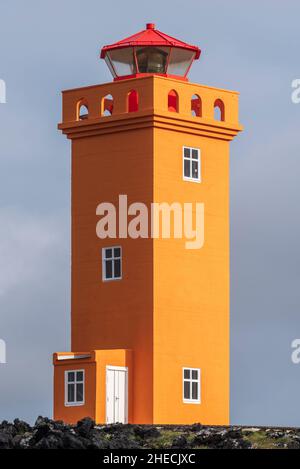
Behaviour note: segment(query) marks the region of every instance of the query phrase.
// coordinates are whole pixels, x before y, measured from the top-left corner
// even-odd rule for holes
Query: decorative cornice
[[[154,112],[152,110],[145,112],[138,112],[134,114],[126,114],[115,116],[102,117],[95,119],[87,119],[82,121],[62,123],[57,126],[70,139],[74,139],[106,134],[128,131],[135,131],[139,129],[150,128],[157,128],[212,138],[230,141],[244,128],[239,125],[196,117],[191,119],[183,116],[160,112]]]

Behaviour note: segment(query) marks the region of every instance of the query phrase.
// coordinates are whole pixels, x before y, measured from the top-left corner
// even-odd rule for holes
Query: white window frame
[[[83,369],[70,369],[65,371],[65,405],[66,407],[77,406],[81,406],[85,404],[85,370]],[[76,398],[76,384],[80,384],[82,383],[83,385],[83,400],[81,401],[77,401]],[[72,401],[68,401],[68,384],[72,384],[74,383],[74,395],[75,401],[71,402]],[[78,372],[82,372],[83,374],[83,379],[82,381],[78,381],[76,377],[76,373]],[[68,376],[71,372],[75,373],[74,382],[70,382],[69,381]]]
[[[186,181],[200,183],[201,183],[201,150],[198,148],[183,146],[182,153],[182,160],[183,180]],[[189,177],[185,176],[184,169],[184,164],[187,159],[190,163],[190,170],[192,175],[192,161],[197,161],[198,163],[198,176],[199,177],[195,178],[191,176]],[[197,159],[192,159],[191,155],[190,158],[185,157],[184,153],[185,149],[191,150],[190,151],[190,156],[192,152],[192,150],[196,150],[198,155]]]
[[[182,389],[183,403],[194,404],[200,404],[201,402],[201,369],[197,368],[183,367],[182,376]],[[198,390],[197,397],[196,399],[188,398],[190,399],[185,398],[184,393],[184,384],[186,381],[191,383],[196,382],[198,383]],[[184,374],[185,370],[189,370],[191,374],[190,373],[191,378],[188,379],[184,377]],[[198,373],[198,378],[193,380],[192,376],[192,371],[197,371]],[[190,386],[190,396],[192,393],[192,386]]]
[[[102,248],[102,278],[103,282],[114,281],[123,279],[122,278],[122,247],[120,246],[108,246],[110,247],[106,247]],[[117,259],[120,259],[120,277],[115,277],[114,274],[114,262],[112,262],[112,275],[114,275],[110,278],[106,278],[106,268],[105,261],[107,260],[111,260],[113,261]],[[112,251],[112,257],[107,259],[106,255],[106,251],[108,250],[111,249]],[[120,257],[116,256],[114,256],[114,249],[120,249]]]

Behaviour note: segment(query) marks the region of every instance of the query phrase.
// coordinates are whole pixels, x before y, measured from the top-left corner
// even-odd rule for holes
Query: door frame
[[[115,366],[111,365],[107,365],[106,368],[106,379],[105,384],[106,382],[105,397],[105,402],[106,420],[107,423],[107,373],[109,370],[114,371],[124,371],[125,373],[125,394],[124,398],[125,408],[125,420],[124,424],[128,424],[128,367]]]

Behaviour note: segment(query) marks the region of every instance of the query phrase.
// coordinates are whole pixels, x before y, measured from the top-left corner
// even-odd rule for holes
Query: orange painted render
[[[69,360],[59,362],[55,355],[54,416],[67,421],[74,421],[86,414],[94,418],[98,422],[105,422],[105,365],[128,362],[129,376],[129,423],[192,423],[198,421],[207,424],[227,424],[229,420],[229,143],[242,128],[238,121],[238,93],[157,76],[149,76],[72,90],[63,92],[63,119],[59,127],[72,141],[72,352],[88,351],[92,358],[86,361],[70,362],[75,368],[87,367],[86,391],[88,396],[83,408],[64,406],[62,373],[69,365]],[[119,194],[128,194],[128,205],[133,202],[144,202],[149,207],[152,202],[204,202],[205,238],[203,249],[185,250],[185,239],[99,239],[96,235],[96,208],[100,202],[112,202],[117,208]],[[122,245],[123,280],[102,282],[101,248],[115,245]],[[202,183],[187,182],[182,179],[182,146],[201,148]],[[201,404],[183,404],[182,367],[201,368]],[[112,94],[114,101],[113,116],[101,117],[103,97]],[[214,121],[214,102],[219,99],[225,104],[225,122]],[[202,102],[202,117],[191,116],[191,96],[198,94]],[[179,97],[179,113],[168,111],[168,93],[174,89]],[[132,89],[138,92],[139,111],[128,113],[128,95]],[[89,112],[88,119],[78,121],[78,102],[86,104]]]
[[[126,367],[132,371],[132,352],[129,350],[116,350],[97,350],[90,353],[90,358],[67,359],[60,362],[59,357],[68,354],[78,356],[87,354],[87,352],[67,353],[56,353],[53,357],[53,362],[55,369],[54,392],[54,418],[58,420],[74,423],[83,418],[88,416],[94,419],[98,422],[105,422],[105,401],[106,366],[110,365],[115,366]],[[82,368],[85,372],[85,379],[89,386],[85,386],[85,401],[84,405],[72,406],[65,406],[64,401],[64,394],[65,390],[64,385],[64,375],[65,371],[77,370]],[[128,393],[129,397],[128,408],[128,420],[132,421],[132,394],[132,373],[128,372]]]

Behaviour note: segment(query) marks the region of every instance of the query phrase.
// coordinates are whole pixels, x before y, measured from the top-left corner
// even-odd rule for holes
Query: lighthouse
[[[187,424],[197,422],[205,424],[229,424],[230,337],[229,282],[229,144],[242,128],[238,118],[238,92],[189,82],[188,75],[194,61],[200,59],[200,48],[165,34],[149,22],[145,29],[116,43],[103,47],[100,54],[112,74],[112,82],[63,91],[63,112],[59,128],[71,141],[71,351],[54,353],[54,418],[72,423],[88,415],[98,423],[124,423]],[[146,207],[166,204],[170,207],[201,203],[204,208],[203,241],[196,249],[187,249],[185,237],[171,236],[130,236],[120,229],[122,213],[116,217],[116,230],[112,236],[99,235],[96,228],[99,221],[99,204],[107,203],[116,208],[124,197],[130,207],[137,203]]]

